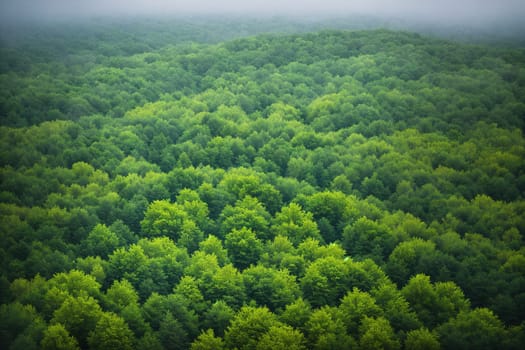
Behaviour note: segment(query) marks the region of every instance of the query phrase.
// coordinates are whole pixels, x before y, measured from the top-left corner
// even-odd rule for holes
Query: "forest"
[[[525,46],[463,42],[408,31],[324,29],[309,25],[291,30],[285,23],[164,21],[47,24],[3,30],[0,61],[0,349],[183,349],[294,350],[317,349],[521,349],[525,348]],[[278,24],[279,31],[266,33]]]

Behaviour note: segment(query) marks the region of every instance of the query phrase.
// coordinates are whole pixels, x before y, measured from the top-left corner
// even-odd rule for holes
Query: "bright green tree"
[[[62,324],[72,336],[77,339],[81,347],[85,347],[88,342],[88,336],[95,328],[103,315],[103,312],[96,300],[91,297],[80,296],[78,297],[68,297],[59,308],[55,311],[51,320],[51,324]]]
[[[359,343],[360,349],[386,349],[393,350],[400,349],[401,345],[388,321],[382,317],[374,318],[365,317],[363,320],[359,330],[360,334]]]
[[[212,329],[208,329],[207,331],[203,331],[191,344],[191,350],[220,350],[225,349],[224,343],[222,338],[215,336]]]
[[[50,325],[44,332],[43,338],[40,344],[41,348],[45,350],[79,350],[80,348],[78,342],[75,338],[71,336],[67,330],[62,324],[58,323],[59,324]]]
[[[429,350],[438,350],[441,348],[437,335],[424,328],[413,330],[407,333],[405,342],[404,343],[404,348],[408,350],[428,349]]]
[[[358,334],[359,327],[362,321],[367,317],[378,317],[383,315],[383,310],[377,305],[375,300],[371,295],[356,288],[355,288],[350,292],[349,292],[343,297],[339,306],[339,309],[344,316],[343,320],[345,324],[348,333],[356,337]]]
[[[117,235],[113,232],[106,226],[102,224],[99,224],[93,228],[93,229],[88,235],[84,243],[85,245],[85,255],[99,256],[105,258],[118,247],[119,243],[119,239]]]
[[[303,334],[299,331],[294,329],[290,326],[286,325],[281,325],[279,326],[272,326],[260,339],[256,347],[257,350],[302,350],[306,349],[306,340]]]
[[[281,211],[276,214],[272,229],[276,235],[281,235],[287,237],[296,245],[302,242],[307,238],[313,238],[322,241],[322,238],[311,213],[305,212],[297,203],[292,203],[288,206],[282,207]]]
[[[230,348],[237,348],[240,350],[247,350],[256,349],[259,342],[263,335],[269,331],[271,327],[280,325],[280,323],[275,315],[269,311],[266,307],[253,307],[245,306],[240,310],[232,320],[230,325],[225,333],[224,339],[227,347]]]
[[[240,229],[235,229],[226,235],[225,241],[225,245],[228,251],[230,257],[234,265],[238,268],[242,270],[257,262],[263,247],[261,242],[257,237],[255,233],[250,229],[244,227]]]
[[[244,270],[242,274],[245,287],[248,298],[251,298],[256,301],[258,305],[267,306],[271,311],[282,310],[288,304],[294,301],[299,296],[300,291],[294,277],[284,270],[277,270],[257,265]]]
[[[88,339],[87,339],[90,349],[98,350],[107,349],[121,349],[130,350],[134,348],[135,337],[124,320],[120,317],[112,313],[104,313],[100,318],[97,323],[94,330],[89,335]]]

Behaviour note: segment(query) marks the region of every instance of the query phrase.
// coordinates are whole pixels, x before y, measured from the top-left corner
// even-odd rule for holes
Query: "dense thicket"
[[[176,30],[163,35],[150,28],[123,42],[117,26],[83,30],[80,45],[73,25],[70,35],[57,40],[49,37],[2,46],[0,54],[0,226],[0,345],[6,349],[175,349],[295,349],[374,348],[397,349],[521,349],[525,344],[525,215],[525,137],[525,50],[460,44],[404,32],[376,31],[330,31],[282,36],[264,35],[213,44],[191,42]]]

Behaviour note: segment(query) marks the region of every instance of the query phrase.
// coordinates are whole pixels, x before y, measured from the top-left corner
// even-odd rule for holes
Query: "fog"
[[[371,15],[441,21],[469,21],[500,20],[508,18],[518,18],[525,15],[525,0],[324,0],[320,1],[308,0],[150,0],[0,0],[0,17],[5,20],[28,19],[44,19],[109,16],[172,15],[202,14],[267,15],[313,16],[318,15]]]

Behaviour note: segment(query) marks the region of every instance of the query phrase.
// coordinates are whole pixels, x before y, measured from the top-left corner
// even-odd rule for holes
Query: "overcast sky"
[[[245,13],[279,15],[290,14],[294,15],[309,14],[336,14],[341,15],[352,14],[385,15],[401,17],[419,17],[423,19],[473,19],[500,18],[510,16],[517,17],[525,15],[525,0],[323,0],[319,1],[311,0],[0,0],[0,15],[11,19],[19,17],[36,18],[86,16],[171,14],[198,13],[226,13],[241,14]]]

